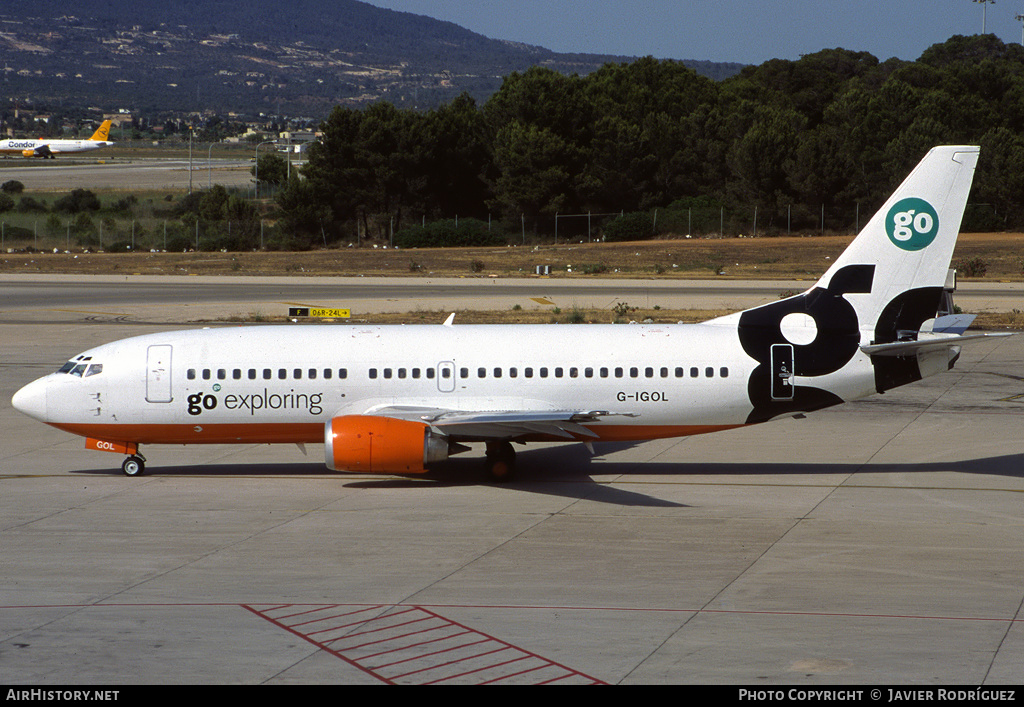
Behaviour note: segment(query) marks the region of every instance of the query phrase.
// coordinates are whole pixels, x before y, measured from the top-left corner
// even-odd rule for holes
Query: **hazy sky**
[[[994,4],[984,4],[971,0],[769,0],[758,2],[725,0],[365,0],[374,5],[449,21],[491,38],[519,41],[557,51],[759,64],[773,58],[797,60],[800,55],[834,47],[869,52],[881,60],[893,57],[915,61],[927,47],[956,35],[981,34],[984,10],[987,30],[1006,42],[1021,42],[1022,24],[1014,16],[1024,14],[1024,0],[999,0]]]

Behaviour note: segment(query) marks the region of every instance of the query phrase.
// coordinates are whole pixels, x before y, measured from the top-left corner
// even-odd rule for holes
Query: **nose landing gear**
[[[144,474],[145,470],[145,457],[138,452],[126,458],[122,464],[121,468],[123,473],[127,476],[139,476]]]

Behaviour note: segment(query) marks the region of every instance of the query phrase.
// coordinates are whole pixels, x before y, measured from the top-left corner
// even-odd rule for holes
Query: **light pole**
[[[987,4],[995,4],[995,0],[972,0],[973,3],[979,3],[983,5],[983,13],[982,30],[982,34],[986,34],[986,24]]]
[[[1022,22],[1022,38],[1021,42],[1024,46],[1024,14],[1018,14],[1014,16],[1016,20]]]

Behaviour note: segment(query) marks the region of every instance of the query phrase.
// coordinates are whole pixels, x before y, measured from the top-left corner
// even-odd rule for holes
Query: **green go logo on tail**
[[[919,198],[906,198],[896,203],[887,214],[885,225],[889,239],[898,247],[907,251],[917,251],[929,246],[936,236],[940,225],[937,213],[929,203]]]

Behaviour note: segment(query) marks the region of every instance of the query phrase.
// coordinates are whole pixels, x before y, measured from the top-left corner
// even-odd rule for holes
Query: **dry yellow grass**
[[[0,273],[23,273],[142,274],[343,276],[532,277],[537,266],[550,266],[552,277],[604,277],[802,279],[819,277],[852,239],[845,236],[808,237],[685,239],[621,243],[578,243],[532,246],[400,250],[368,247],[331,249],[305,252],[185,253],[7,253],[0,255]],[[986,280],[1024,280],[1024,234],[962,234],[954,258],[954,263],[980,258],[987,266]]]

